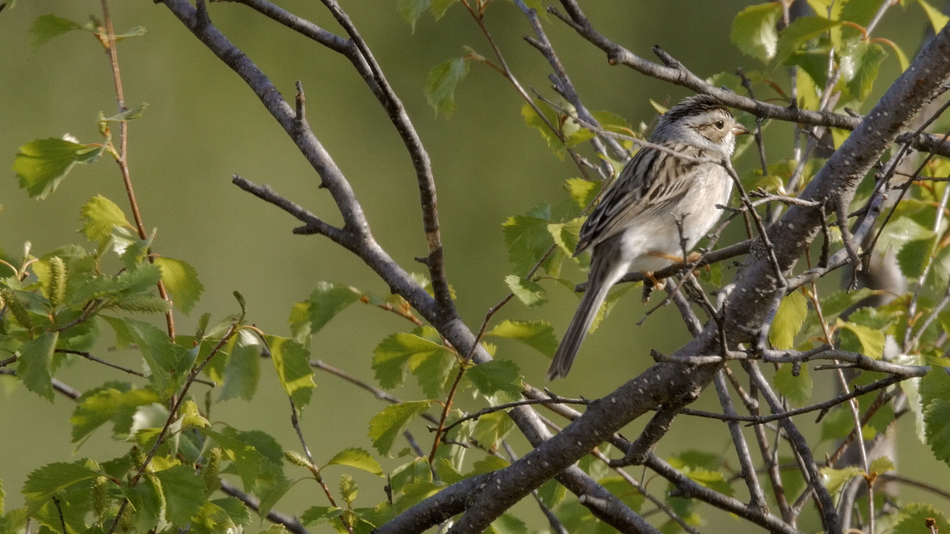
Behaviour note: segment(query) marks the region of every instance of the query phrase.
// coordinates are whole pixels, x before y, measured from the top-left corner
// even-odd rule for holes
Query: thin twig
[[[157,451],[167,437],[171,424],[176,420],[180,406],[186,397],[188,391],[198,375],[210,361],[224,346],[236,330],[237,318],[230,325],[221,338],[201,363],[191,369],[180,392],[174,396],[174,401],[169,410],[169,414],[156,438],[153,445],[135,474],[130,479],[128,483],[129,488],[135,487],[147,469]],[[121,503],[108,534],[113,534],[125,509],[129,505],[129,501],[126,497]]]
[[[811,489],[815,493],[824,528],[829,532],[835,534],[841,534],[841,528],[837,521],[837,516],[833,501],[827,489],[822,483],[822,479],[807,442],[801,433],[788,417],[783,417],[778,420],[787,434],[793,449],[804,465],[803,473],[807,482]],[[756,385],[762,393],[772,412],[777,415],[786,413],[778,397],[754,362],[744,362],[744,367]]]
[[[444,434],[456,426],[466,421],[477,419],[483,416],[500,411],[504,411],[517,406],[545,404],[569,404],[588,405],[590,401],[582,398],[572,399],[552,395],[549,399],[525,399],[513,402],[487,407],[475,412],[463,415],[458,419],[447,425],[441,430]]]
[[[294,402],[292,397],[288,396],[291,409],[291,421],[300,442],[309,465],[307,466],[314,478],[320,486],[331,507],[335,508],[339,508],[335,500],[331,491],[322,477],[320,468],[315,462],[304,437],[299,423],[298,410]],[[347,532],[353,534],[353,527],[344,514],[337,518]]]
[[[226,494],[236,498],[242,502],[245,506],[256,512],[260,511],[260,501],[254,497],[247,494],[225,480],[221,478],[220,483],[221,490]],[[286,529],[295,534],[310,534],[299,522],[296,518],[288,516],[274,510],[270,510],[265,517],[273,523],[283,525]]]
[[[429,156],[403,104],[383,74],[382,69],[376,60],[369,47],[347,14],[335,0],[323,0],[324,4],[350,37],[369,68],[375,85],[370,85],[404,143],[416,173],[423,216],[423,225],[429,252],[426,263],[428,267],[435,299],[440,313],[447,316],[456,313],[445,269],[443,246],[441,234],[435,182]]]
[[[746,484],[751,497],[750,506],[757,509],[764,514],[768,514],[768,508],[764,493],[758,480],[747,443],[738,422],[729,422],[728,426],[741,467],[740,473]],[[714,384],[723,410],[726,415],[737,415],[727,388],[724,372],[720,370],[714,379]]]
[[[143,222],[132,184],[128,161],[128,121],[119,121],[119,140],[120,144],[117,161],[129,202],[138,235],[141,240],[146,240],[148,235]],[[106,31],[107,44],[105,43],[110,61],[119,113],[123,113],[127,111],[117,54],[116,40],[107,0],[101,0],[101,4]],[[171,339],[175,340],[175,325],[173,311],[171,307],[172,301],[162,280],[158,280],[157,286],[160,297],[169,304],[169,309],[165,313],[167,333]],[[155,262],[150,253],[147,257],[150,263]]]
[[[752,416],[721,414],[706,411],[690,409],[681,410],[683,414],[693,416],[726,421],[746,422],[750,425],[760,425],[772,422],[785,420],[798,415],[818,411],[822,412],[862,395],[893,385],[909,378],[896,375],[893,375],[865,385],[856,385],[851,391],[838,395],[831,399],[792,410],[785,410],[769,415]]]

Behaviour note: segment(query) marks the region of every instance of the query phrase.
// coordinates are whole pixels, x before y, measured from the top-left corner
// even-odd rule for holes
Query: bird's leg
[[[685,266],[696,262],[701,258],[702,254],[698,252],[692,252],[688,254],[686,260],[679,256],[659,251],[652,251],[647,254],[653,257],[665,259]],[[647,283],[644,284],[643,301],[646,304],[653,290],[657,289],[661,290],[665,288],[666,279],[660,280],[656,278],[653,271],[641,271]]]
[[[645,279],[643,286],[643,294],[642,301],[645,305],[647,303],[652,293],[656,289],[664,290],[666,283],[666,279],[657,279],[652,271],[642,271],[641,273]]]
[[[688,255],[686,260],[679,256],[657,251],[647,253],[651,256],[668,260],[675,263],[679,263],[684,265],[696,262],[702,255],[698,252],[693,252]]]

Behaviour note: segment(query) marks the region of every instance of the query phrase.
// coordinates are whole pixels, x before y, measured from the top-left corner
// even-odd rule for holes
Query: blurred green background
[[[247,300],[251,319],[266,332],[287,336],[290,306],[308,296],[318,280],[341,282],[383,295],[388,290],[366,266],[326,239],[291,235],[296,220],[232,186],[232,173],[265,184],[334,224],[340,220],[328,193],[317,188],[318,177],[240,79],[206,50],[161,4],[129,0],[110,3],[117,32],[144,24],[146,35],[119,43],[119,58],[128,106],[149,103],[144,117],[130,126],[130,167],[146,227],[158,229],[154,251],[193,264],[206,290],[190,317],[177,313],[178,332],[191,333],[201,312],[219,318],[238,309],[231,292],[239,290]],[[523,101],[496,72],[476,64],[457,92],[457,112],[450,118],[436,117],[421,90],[430,67],[463,53],[465,44],[492,58],[482,34],[459,5],[438,22],[424,14],[413,32],[397,13],[395,0],[341,1],[363,34],[407,108],[431,156],[437,182],[447,268],[462,318],[474,328],[507,291],[503,278],[510,273],[500,224],[538,203],[561,201],[563,179],[579,175],[573,163],[556,159],[536,131],[525,126],[520,114]],[[426,254],[415,178],[404,148],[379,106],[347,61],[237,4],[210,3],[211,20],[262,68],[286,98],[292,98],[295,79],[304,83],[309,123],[351,182],[383,247],[408,270],[424,272],[412,258]],[[22,0],[0,14],[0,167],[9,169],[19,146],[35,139],[72,134],[84,142],[97,142],[96,114],[116,112],[109,60],[89,33],[73,32],[33,49],[27,29],[35,18],[49,12],[81,23],[101,13],[99,1]],[[583,6],[601,32],[648,59],[651,45],[658,44],[701,76],[762,68],[728,42],[731,19],[750,2],[717,0],[710,2],[599,1]],[[88,456],[105,461],[121,451],[102,429],[74,455],[67,424],[74,404],[63,397],[50,404],[2,376],[0,386],[0,475],[10,509],[23,503],[18,491],[29,471],[48,462]],[[81,243],[79,209],[92,195],[103,194],[128,210],[117,167],[106,156],[95,165],[76,168],[48,200],[34,201],[18,188],[12,170],[0,182],[0,249],[17,259],[26,240],[39,255],[67,243]],[[689,337],[672,309],[664,309],[637,328],[644,309],[635,290],[620,303],[604,326],[587,341],[572,376],[554,385],[560,394],[593,398],[608,392],[649,365],[649,349],[669,353]],[[588,108],[619,113],[635,125],[656,116],[648,100],[675,104],[687,91],[607,64],[604,55],[549,16],[544,25]],[[303,415],[304,432],[319,464],[344,447],[372,448],[366,433],[369,418],[384,406],[370,395],[318,371],[314,399]],[[370,381],[372,348],[388,334],[412,327],[394,315],[355,304],[313,338],[312,356]],[[286,448],[299,449],[285,397],[265,366],[258,395],[252,403],[232,399],[210,415],[244,430],[261,429],[277,437]],[[488,9],[487,24],[522,84],[551,97],[544,59],[521,39],[532,31],[513,3],[497,2]],[[690,446],[722,453],[731,445],[721,424],[680,418],[658,452],[663,456]],[[559,336],[572,314],[577,298],[560,286],[550,286],[551,304],[531,310],[514,301],[497,318],[550,320]],[[893,9],[876,32],[897,42],[912,56],[924,31],[920,13]],[[547,358],[518,344],[501,342],[499,356],[517,361],[528,382],[543,387]],[[60,379],[81,389],[126,376],[82,363],[59,372]],[[335,32],[340,31],[317,1],[299,0],[279,4]],[[322,501],[308,484],[298,484],[277,508],[293,513]],[[768,143],[770,158],[788,157],[791,127],[774,125]],[[356,476],[367,496],[356,501],[364,507],[382,498],[381,479]],[[910,420],[901,423],[911,455],[930,455],[914,439]],[[882,81],[897,76],[897,62],[889,58],[881,72]],[[751,151],[737,162],[740,172],[758,166]],[[425,448],[432,444],[430,435],[420,426],[412,428]],[[739,525],[722,514],[707,514],[719,525]],[[419,393],[409,387],[395,394],[409,400]],[[581,282],[584,275],[571,268],[566,274]]]

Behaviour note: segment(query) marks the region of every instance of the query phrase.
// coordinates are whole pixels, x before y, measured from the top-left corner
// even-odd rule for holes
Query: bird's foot
[[[643,297],[642,301],[645,305],[647,303],[653,291],[657,289],[661,290],[665,288],[666,284],[666,279],[657,279],[652,271],[644,271],[642,273],[645,279],[643,286]]]

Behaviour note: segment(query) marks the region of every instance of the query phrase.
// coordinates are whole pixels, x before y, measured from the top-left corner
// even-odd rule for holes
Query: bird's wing
[[[608,189],[581,228],[575,254],[608,239],[637,224],[643,219],[668,209],[682,198],[691,186],[696,175],[705,171],[705,166],[716,164],[681,158],[670,152],[646,148],[640,150],[623,169],[617,179]],[[671,143],[666,145],[672,152],[683,152],[687,147],[696,148],[681,143]],[[660,180],[658,176],[673,175],[675,180]],[[701,150],[695,157],[705,157],[705,151]]]

